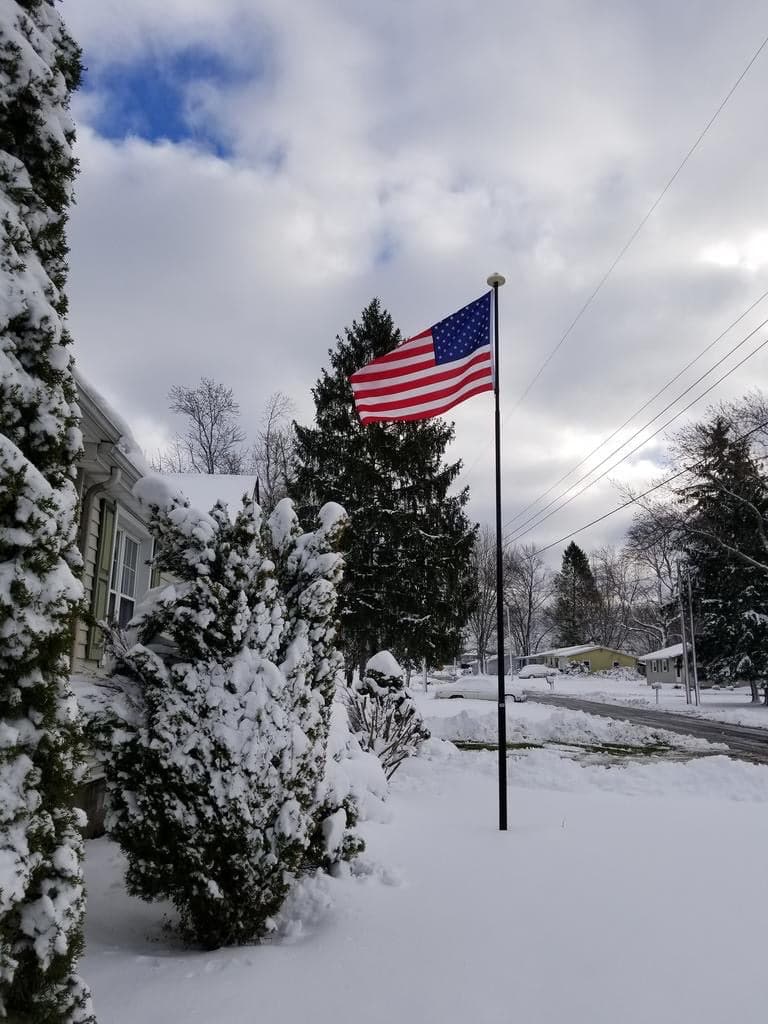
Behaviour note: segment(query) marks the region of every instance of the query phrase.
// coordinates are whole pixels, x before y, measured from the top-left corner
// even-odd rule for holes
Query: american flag
[[[493,390],[490,333],[491,291],[419,334],[406,340],[392,351],[368,363],[350,376],[356,409],[363,424],[377,421],[418,420],[437,416],[476,394]]]

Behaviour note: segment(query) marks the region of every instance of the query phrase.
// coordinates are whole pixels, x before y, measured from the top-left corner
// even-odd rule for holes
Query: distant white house
[[[680,683],[682,678],[683,644],[679,643],[647,654],[639,657],[638,662],[644,667],[647,681],[650,686],[656,683]]]

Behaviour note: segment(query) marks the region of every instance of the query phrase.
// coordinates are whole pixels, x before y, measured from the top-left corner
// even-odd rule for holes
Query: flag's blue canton
[[[464,358],[479,347],[490,344],[490,323],[491,293],[489,292],[432,327],[432,332],[436,364],[443,364]]]

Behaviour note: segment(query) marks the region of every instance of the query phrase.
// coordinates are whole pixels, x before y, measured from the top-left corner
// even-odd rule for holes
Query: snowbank
[[[520,712],[508,710],[506,727],[508,744],[544,744],[551,743],[602,746],[607,744],[643,748],[661,746],[692,751],[711,751],[719,749],[705,740],[587,714],[583,712],[559,709],[548,713],[543,717],[521,717]],[[473,710],[463,710],[452,717],[427,718],[426,723],[433,736],[453,741],[496,743],[497,738],[497,717],[495,713],[479,714]]]

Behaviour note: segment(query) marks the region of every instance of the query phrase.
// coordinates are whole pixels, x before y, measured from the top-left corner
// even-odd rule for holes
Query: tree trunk
[[[751,698],[751,702],[754,704],[759,704],[760,700],[758,686],[757,682],[753,680],[750,680]]]

